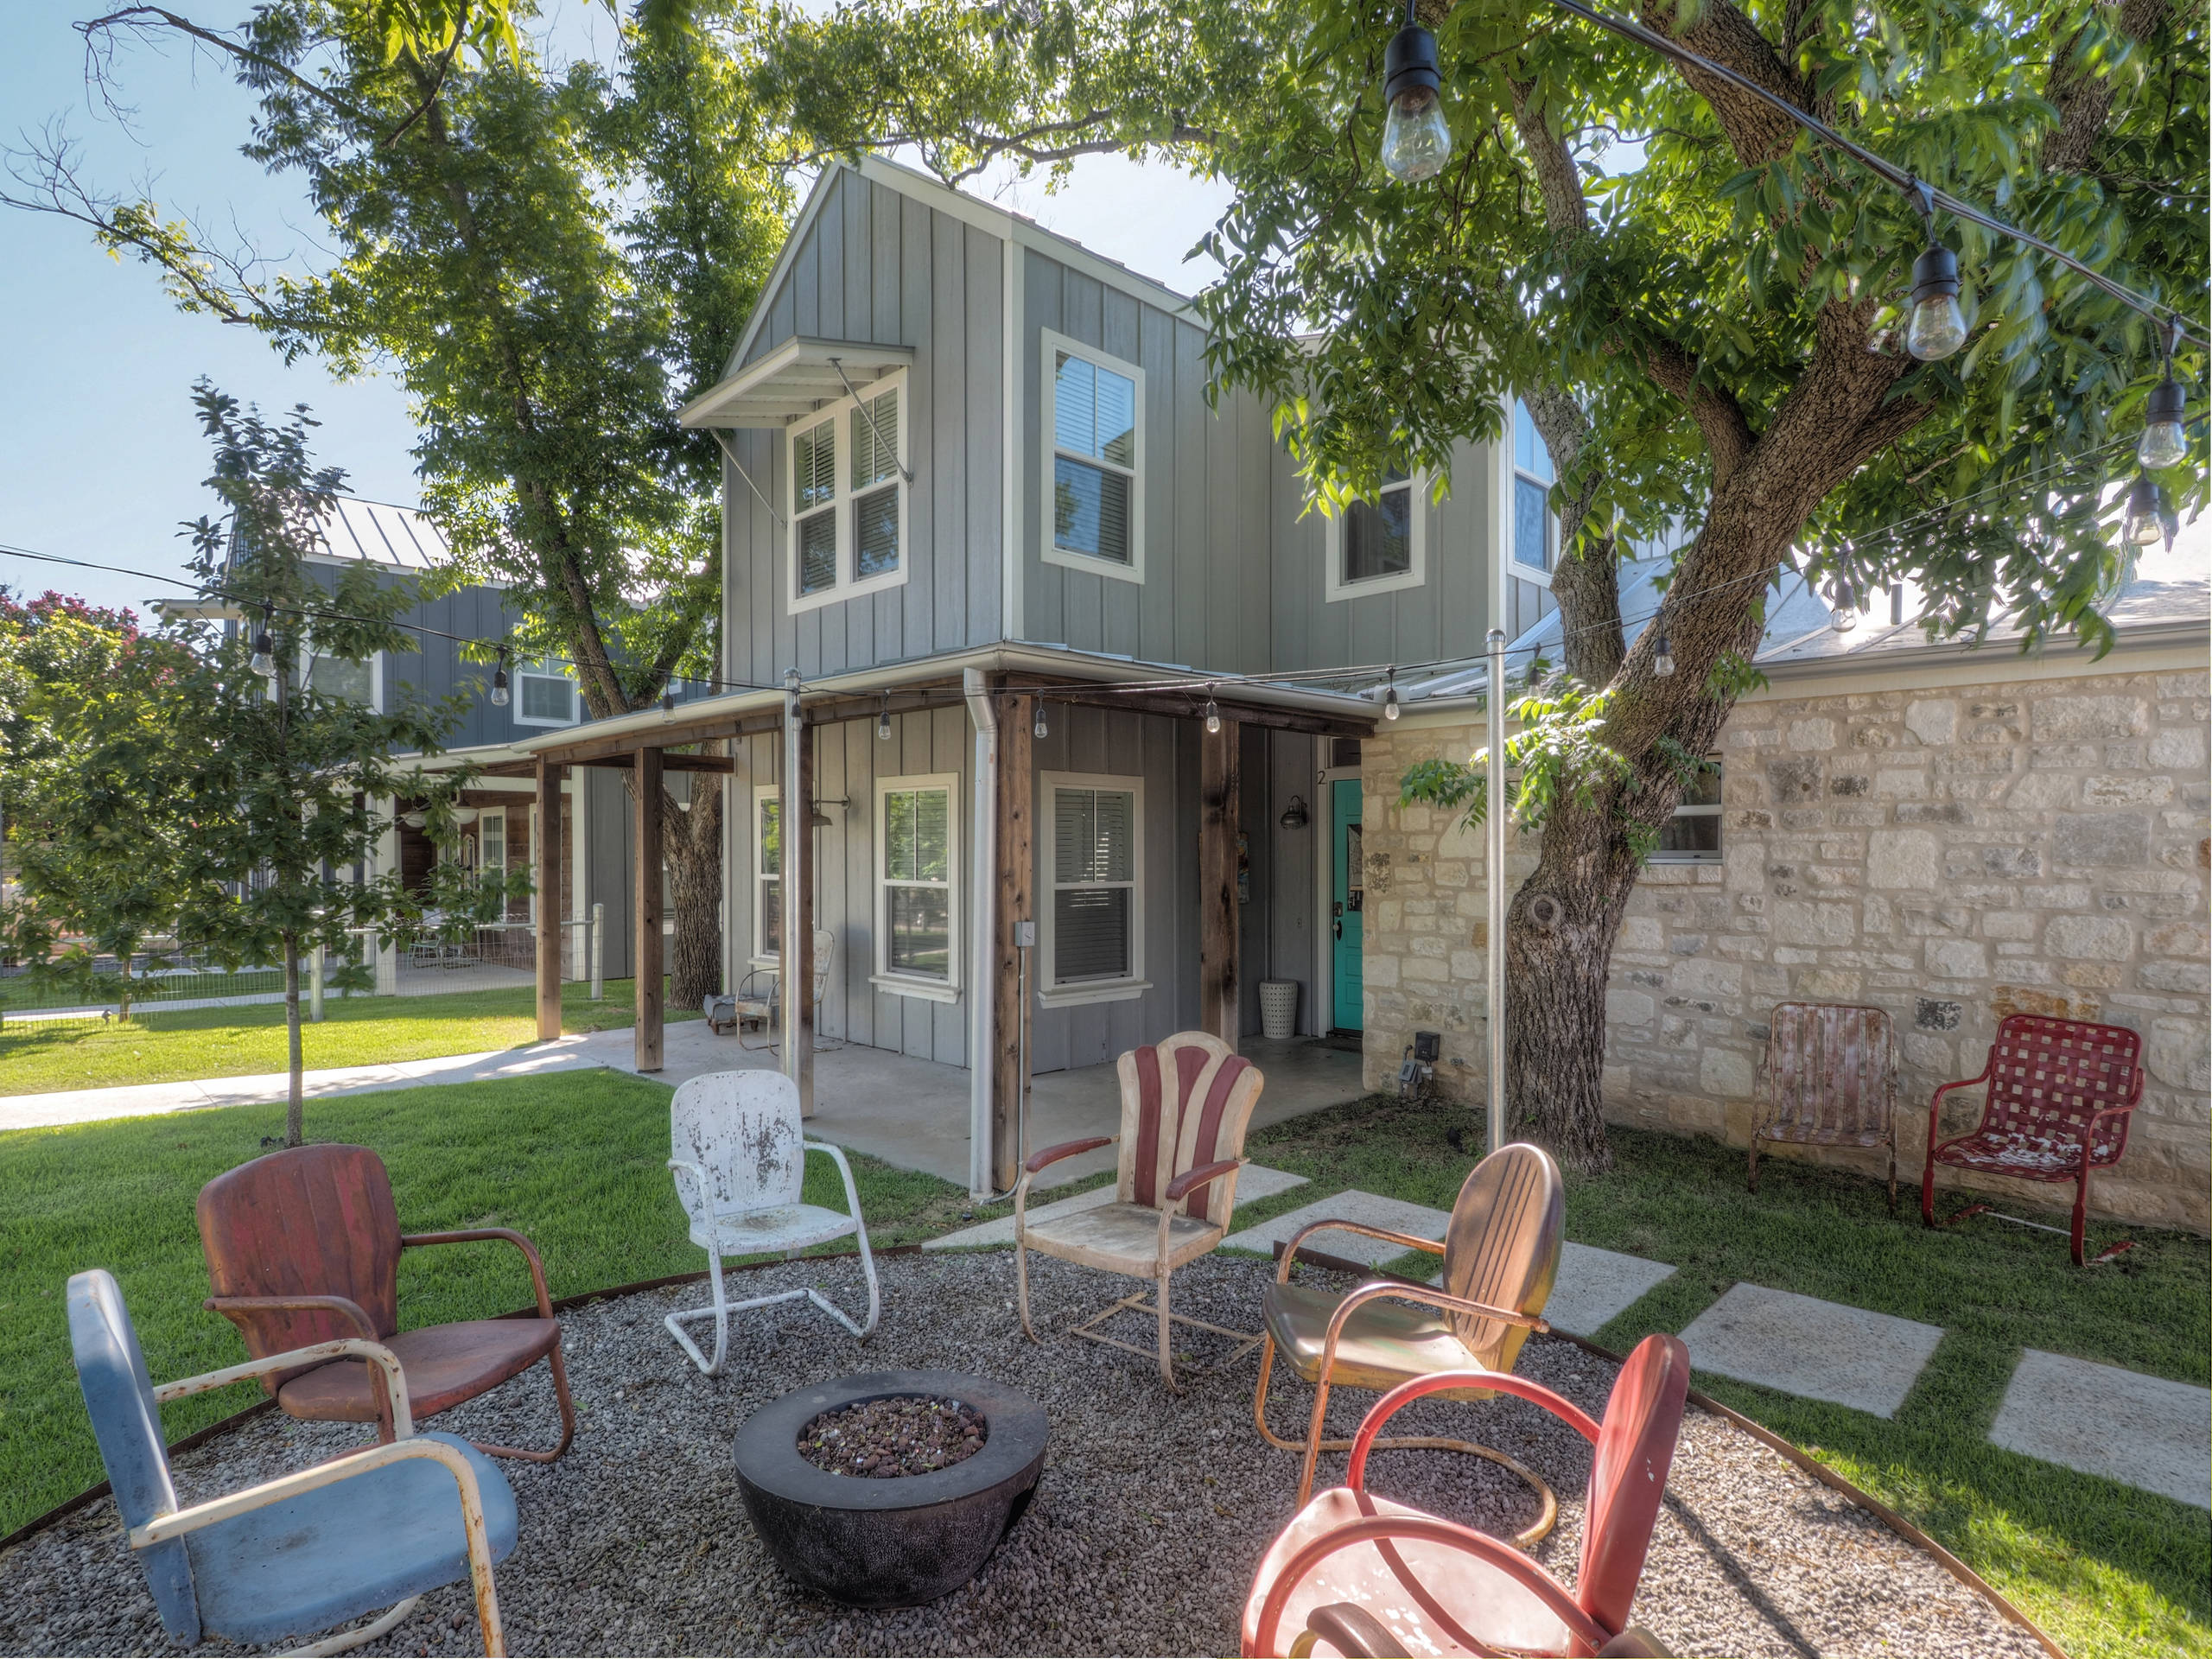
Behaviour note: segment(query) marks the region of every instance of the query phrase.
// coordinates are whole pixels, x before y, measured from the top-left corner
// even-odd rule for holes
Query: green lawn
[[[102,1027],[0,1023],[0,1096],[282,1072],[288,1065],[284,1011],[281,1003],[187,1011],[136,1013],[127,1024]],[[408,997],[328,997],[323,1022],[303,1026],[303,1061],[312,1070],[495,1051],[536,1042],[534,989],[521,988]],[[563,985],[563,1030],[571,1033],[630,1027],[634,1020],[632,981],[606,981],[604,1000],[593,1002],[583,982]],[[697,1010],[670,1009],[670,1022],[701,1017]]]
[[[283,1131],[283,1108],[239,1108],[0,1135],[0,1534],[105,1478],[70,1364],[63,1291],[69,1274],[99,1265],[117,1274],[156,1381],[178,1377],[242,1361],[244,1347],[230,1323],[200,1308],[209,1289],[194,1224],[194,1198],[207,1179],[260,1154],[262,1136]],[[701,1268],[666,1170],[669,1089],[636,1077],[593,1070],[519,1080],[419,1088],[308,1103],[309,1137],[375,1146],[390,1166],[404,1228],[424,1231],[498,1224],[521,1230],[539,1246],[554,1296]],[[406,1253],[400,1271],[402,1318],[408,1325],[492,1314],[529,1303],[528,1275],[512,1249],[489,1244]],[[873,1242],[882,1247],[916,1240],[957,1224],[965,1192],[933,1177],[895,1169],[856,1154],[849,1155]],[[249,1384],[171,1404],[162,1414],[171,1440],[251,1403],[259,1390]],[[842,1191],[827,1160],[808,1159],[807,1198],[842,1209]]]

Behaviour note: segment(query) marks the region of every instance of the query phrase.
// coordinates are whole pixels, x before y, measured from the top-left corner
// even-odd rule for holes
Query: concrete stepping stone
[[[931,1250],[1013,1245],[1014,1238],[1014,1218],[1009,1215],[923,1242],[923,1249]],[[1257,1165],[1248,1165],[1239,1174],[1236,1195],[1240,1205],[1270,1197],[1306,1183],[1307,1178]],[[1031,1220],[1043,1219],[1097,1207],[1115,1201],[1117,1187],[1111,1182],[1076,1196],[1027,1208],[1027,1214]]]
[[[1940,1327],[1787,1292],[1739,1282],[1681,1332],[1695,1369],[1891,1419],[1943,1336]]]
[[[1987,1439],[2000,1448],[2117,1481],[2200,1507],[2212,1508],[2212,1389],[2038,1350],[2026,1351],[2009,1383]]]
[[[1351,1220],[1432,1240],[1441,1240],[1450,1220],[1449,1212],[1357,1190],[1346,1190],[1230,1236],[1222,1247],[1271,1255],[1276,1243],[1287,1243],[1300,1228],[1322,1218]],[[1319,1252],[1375,1267],[1405,1253],[1401,1246],[1355,1233],[1332,1230],[1318,1234],[1308,1243]]]
[[[1558,1273],[1541,1316],[1559,1331],[1587,1338],[1677,1270],[1674,1267],[1636,1256],[1564,1241]],[[1426,1276],[1430,1284],[1441,1284],[1442,1268]]]

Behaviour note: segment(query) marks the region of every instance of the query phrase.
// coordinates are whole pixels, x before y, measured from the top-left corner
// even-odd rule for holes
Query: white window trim
[[[1707,816],[1722,823],[1721,847],[1713,852],[1671,851],[1654,850],[1648,862],[1693,866],[1718,866],[1724,861],[1726,843],[1723,803],[1717,800],[1710,804],[1679,805],[1669,819]],[[1707,757],[1713,767],[1716,781],[1725,781],[1721,758],[1716,755]]]
[[[1549,591],[1560,554],[1559,521],[1548,505],[1548,492],[1554,486],[1522,470],[1517,462],[1516,420],[1523,403],[1516,393],[1508,414],[1507,429],[1502,439],[1508,494],[1503,517],[1504,539],[1502,563],[1510,576]],[[1542,568],[1529,565],[1518,559],[1516,549],[1516,500],[1519,482],[1525,480],[1543,488],[1547,493],[1546,528],[1549,567]]]
[[[512,671],[511,709],[515,725],[546,728],[565,728],[581,723],[581,688],[572,674],[546,665],[543,658],[536,666],[527,663],[517,665]],[[559,679],[569,684],[572,716],[566,720],[550,720],[524,715],[525,699],[523,685],[524,678]]]
[[[1047,327],[1040,330],[1042,393],[1039,433],[1040,478],[1040,559],[1044,563],[1141,585],[1145,580],[1145,492],[1147,444],[1147,391],[1144,368]],[[1056,353],[1063,351],[1129,378],[1135,385],[1135,466],[1130,475],[1130,560],[1126,565],[1057,546],[1056,442]],[[1100,464],[1096,457],[1078,457],[1093,465]]]
[[[879,378],[857,391],[792,420],[786,428],[785,464],[786,512],[785,583],[788,613],[795,614],[903,585],[908,581],[913,557],[910,532],[910,488],[905,473],[911,470],[912,405],[906,370],[901,368]],[[893,389],[899,391],[898,429],[893,436],[900,474],[891,481],[898,493],[899,558],[895,569],[861,581],[855,575],[857,551],[849,464],[849,416],[854,410]],[[833,508],[836,547],[836,580],[831,587],[816,594],[802,594],[799,589],[799,511],[797,500],[796,448],[798,437],[827,423],[835,424],[836,486]],[[880,481],[865,493],[885,487]]]
[[[763,938],[764,907],[759,900],[760,883],[767,878],[761,868],[764,839],[760,833],[761,808],[767,801],[780,801],[782,791],[779,784],[756,784],[752,792],[752,807],[746,837],[749,853],[747,873],[752,951],[748,965],[754,968],[774,968],[779,964],[779,941]],[[774,878],[780,885],[784,878],[780,869]]]
[[[877,779],[874,824],[874,972],[870,982],[877,988],[891,994],[950,1003],[959,1000],[962,954],[962,906],[959,812],[963,779],[957,772],[881,777]],[[947,814],[947,877],[944,884],[948,905],[948,976],[942,980],[895,971],[888,964],[887,892],[892,884],[884,873],[888,839],[887,823],[887,802],[890,793],[935,790],[945,793]]]
[[[1041,950],[1037,996],[1039,1006],[1050,1008],[1134,1000],[1153,988],[1144,974],[1144,909],[1146,896],[1144,780],[1141,776],[1045,772],[1038,781],[1043,804],[1040,863],[1035,878],[1042,901],[1038,906]],[[1132,849],[1130,973],[1123,979],[1083,982],[1063,988],[1054,985],[1057,965],[1054,932],[1058,821],[1054,793],[1061,787],[1124,791],[1132,794],[1133,843]]]
[[[385,713],[385,652],[378,649],[366,660],[372,691],[369,712],[380,715]],[[322,653],[315,651],[311,642],[302,640],[295,684],[313,690],[313,664]],[[274,696],[273,683],[269,695]]]
[[[1434,477],[1427,469],[1415,469],[1408,484],[1412,492],[1410,519],[1410,563],[1408,570],[1349,582],[1343,576],[1343,556],[1348,507],[1326,514],[1325,538],[1325,602],[1332,603],[1424,586],[1426,579],[1426,548]]]

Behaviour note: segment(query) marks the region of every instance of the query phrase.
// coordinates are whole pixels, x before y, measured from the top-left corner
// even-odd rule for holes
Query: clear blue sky
[[[147,266],[109,259],[73,222],[0,208],[0,543],[156,573],[180,571],[185,552],[175,527],[213,507],[203,486],[208,454],[190,409],[191,383],[204,373],[230,393],[273,410],[307,402],[321,422],[319,458],[345,468],[355,494],[410,505],[418,498],[410,449],[416,432],[398,387],[378,375],[340,385],[312,361],[287,367],[256,334],[178,312]],[[99,106],[85,83],[82,40],[71,24],[106,9],[54,0],[13,0],[10,54],[0,55],[0,143],[64,116],[93,183],[121,192],[150,176],[164,212],[188,212],[218,227],[235,220],[270,251],[315,258],[318,228],[298,188],[270,178],[237,153],[251,105],[221,67],[177,48],[137,48],[118,57],[126,101],[137,111],[127,130]],[[1089,157],[1058,195],[1005,180],[976,190],[1186,292],[1211,274],[1180,261],[1226,204],[1226,192],[1171,171]],[[139,579],[39,564],[0,552],[0,584],[35,593],[50,587],[110,604],[136,605],[181,589]],[[603,9],[558,0],[546,13],[556,39],[571,50],[591,50],[612,29]],[[198,21],[228,24],[245,0],[224,10],[178,7]]]

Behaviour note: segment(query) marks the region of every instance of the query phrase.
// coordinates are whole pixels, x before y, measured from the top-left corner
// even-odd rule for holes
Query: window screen
[[[851,413],[852,455],[851,486],[855,493],[855,577],[856,581],[895,571],[899,561],[899,466],[897,453],[899,391],[895,388],[855,407]]]
[[[796,436],[793,445],[793,486],[798,547],[798,592],[804,596],[833,588],[837,580],[836,422],[826,421]]]
[[[1134,791],[1064,787],[1056,789],[1053,807],[1053,982],[1060,985],[1132,976],[1136,828]]]
[[[1054,388],[1055,543],[1059,548],[1124,564],[1132,563],[1132,499],[1136,461],[1135,385],[1134,379],[1065,352],[1057,353]]]
[[[311,690],[323,696],[349,701],[367,708],[374,705],[375,659],[355,661],[336,657],[319,655],[312,658],[308,678]]]
[[[576,687],[566,676],[524,672],[517,677],[521,719],[536,723],[567,724],[575,722]]]

